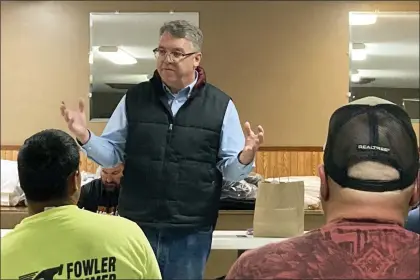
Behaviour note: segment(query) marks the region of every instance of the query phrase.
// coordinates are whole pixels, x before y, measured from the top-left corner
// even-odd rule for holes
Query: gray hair
[[[195,50],[200,51],[202,47],[203,41],[203,34],[199,27],[196,26],[185,20],[176,20],[170,21],[165,23],[160,29],[160,37],[166,32],[177,38],[184,38],[188,40],[192,43]]]

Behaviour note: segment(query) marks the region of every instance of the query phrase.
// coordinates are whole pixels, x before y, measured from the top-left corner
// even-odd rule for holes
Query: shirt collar
[[[189,98],[193,89],[197,82],[198,78],[198,73],[199,72],[195,71],[195,78],[193,82],[181,90],[179,92],[175,93],[176,94],[184,93],[184,91]],[[163,88],[168,95],[174,96],[174,93],[172,93],[170,89],[163,83],[162,82]]]

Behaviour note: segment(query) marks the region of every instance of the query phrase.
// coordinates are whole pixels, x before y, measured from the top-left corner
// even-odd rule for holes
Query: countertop
[[[253,215],[254,211],[252,210],[221,210],[219,211],[220,215]],[[17,212],[21,213],[23,212],[27,212],[27,207],[15,207],[1,206],[0,208],[0,212]],[[305,215],[323,215],[323,211],[321,210],[305,210]]]

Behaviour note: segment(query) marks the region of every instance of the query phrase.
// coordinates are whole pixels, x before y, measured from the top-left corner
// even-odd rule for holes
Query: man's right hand
[[[90,134],[87,128],[86,118],[84,108],[85,108],[83,100],[80,99],[79,102],[78,110],[72,110],[66,107],[65,103],[63,101],[60,107],[61,113],[68,126],[68,128],[77,138],[83,145],[89,141]]]

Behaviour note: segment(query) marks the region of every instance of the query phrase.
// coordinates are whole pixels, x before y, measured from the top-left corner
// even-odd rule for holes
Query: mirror
[[[170,12],[166,13],[90,13],[90,51],[89,56],[90,70],[90,92],[89,96],[90,116],[90,121],[107,121],[126,91],[133,86],[149,79],[156,68],[156,64],[153,49],[157,47],[159,39],[159,29],[167,21],[183,19],[199,26],[199,13],[181,13]]]
[[[410,116],[413,122],[418,122],[420,118],[419,113],[420,102],[419,75],[419,12],[389,12],[361,13],[352,12],[349,14],[350,36],[349,54],[350,62],[350,71],[349,76],[350,82],[349,101],[373,95],[393,102],[404,108]]]

